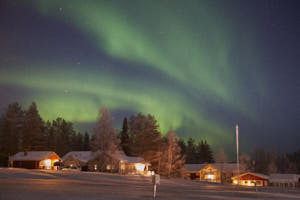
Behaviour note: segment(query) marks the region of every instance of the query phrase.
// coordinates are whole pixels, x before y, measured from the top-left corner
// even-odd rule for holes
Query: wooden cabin
[[[99,155],[99,152],[85,151],[72,151],[70,152],[69,152],[65,155],[62,157],[64,166],[80,168],[87,165],[88,161],[89,161],[95,158]]]
[[[226,182],[230,183],[231,182],[231,178],[238,173],[236,163],[211,163],[207,164],[187,164],[185,165],[186,173],[186,177],[192,180],[206,181],[209,182],[218,182],[216,183]],[[244,171],[244,167],[240,164],[240,171],[242,172]]]
[[[144,159],[140,157],[136,157],[126,156],[123,151],[117,151],[114,156],[110,157],[108,155],[104,154],[99,151],[95,152],[89,151],[71,151],[66,154],[63,159],[64,166],[81,168],[83,167],[88,168],[85,170],[92,171],[107,171],[118,172],[122,174],[132,174],[147,175],[149,172],[149,168],[150,164],[144,161]],[[104,166],[100,164],[106,161],[107,164],[107,160],[111,160],[113,164],[108,165]]]
[[[54,169],[54,163],[58,161],[62,161],[62,160],[55,152],[47,151],[26,151],[22,152],[19,152],[16,154],[10,157],[9,160],[11,164],[12,167],[20,168],[35,169]]]
[[[139,157],[133,157],[124,155],[126,154],[121,154],[120,157],[120,173],[125,174],[133,174],[146,175],[150,175],[149,169],[150,163],[146,162],[143,158]]]
[[[269,177],[263,174],[248,172],[246,173],[244,173],[238,176],[232,177],[232,183],[235,185],[251,186],[268,186],[269,182]]]

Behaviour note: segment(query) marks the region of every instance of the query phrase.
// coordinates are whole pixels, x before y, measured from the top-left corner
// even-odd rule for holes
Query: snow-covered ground
[[[90,172],[70,171],[57,171],[35,170],[4,168],[0,168],[0,200],[24,200],[28,199],[33,200],[37,199],[46,200],[79,200],[83,199],[94,200],[127,200],[131,199],[148,200],[153,199],[152,192],[153,188],[150,177],[131,176],[127,176],[112,174]],[[254,188],[247,188],[228,185],[202,183],[197,181],[193,181],[178,179],[170,179],[162,178],[161,183],[158,187],[157,196],[156,200],[203,199],[215,200],[226,199],[235,200],[239,199],[243,200],[258,199],[281,199],[285,200],[294,199],[300,199],[300,189],[293,189],[265,188],[261,188],[256,192]]]

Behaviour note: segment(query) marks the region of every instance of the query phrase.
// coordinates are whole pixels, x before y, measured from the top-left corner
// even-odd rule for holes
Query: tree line
[[[9,104],[6,110],[0,118],[0,164],[3,166],[7,165],[8,157],[18,152],[26,150],[54,151],[61,156],[65,155],[68,151],[85,151],[89,150],[96,151],[100,150],[105,156],[98,160],[99,163],[108,164],[113,164],[114,160],[112,157],[118,157],[118,153],[121,149],[128,156],[139,156],[151,163],[152,170],[162,175],[179,177],[183,175],[183,167],[185,163],[191,164],[210,163],[216,162],[221,163],[228,162],[227,156],[222,148],[216,155],[216,159],[214,159],[213,152],[206,140],[201,140],[197,142],[191,137],[186,141],[180,139],[172,129],[163,135],[160,131],[159,125],[154,116],[140,113],[124,118],[121,130],[118,132],[113,124],[113,120],[107,108],[101,109],[92,134],[91,139],[87,131],[83,134],[74,130],[72,123],[60,118],[45,122],[40,116],[36,104],[33,102],[27,110],[23,110],[21,106],[17,103]],[[275,173],[300,173],[300,149],[296,152],[290,154],[280,153],[274,151],[268,152],[263,149],[256,149],[251,157],[244,153],[241,154],[240,161],[247,169],[252,171],[266,174]]]
[[[62,156],[70,151],[90,150],[90,135],[86,132],[83,134],[74,130],[72,123],[58,117],[56,120],[44,122],[40,116],[35,102],[33,102],[27,110],[23,110],[21,106],[17,103],[9,104],[4,114],[0,118],[0,165],[7,165],[8,157],[18,152],[26,150],[31,151],[53,151]]]
[[[106,154],[108,158],[102,158],[102,163],[106,164],[112,161],[110,154],[123,150],[127,156],[138,156],[143,157],[146,161],[151,163],[152,169],[163,175],[172,176],[181,176],[184,163],[196,163],[213,162],[213,155],[209,145],[204,140],[196,144],[192,137],[188,140],[187,144],[174,133],[174,130],[170,130],[163,136],[159,129],[159,125],[154,116],[140,113],[130,116],[129,121],[125,116],[122,128],[119,133],[113,124],[113,119],[106,108],[101,109],[91,138],[87,132],[83,134],[74,130],[72,123],[67,121],[62,118],[58,118],[52,121],[44,121],[40,116],[35,102],[33,102],[27,110],[23,110],[19,103],[15,103],[9,104],[6,110],[0,118],[0,164],[3,166],[7,165],[8,157],[16,153],[24,150],[33,151],[55,151],[60,157],[71,151],[85,151],[89,150],[96,151],[100,150]]]
[[[251,161],[250,166],[254,172],[265,173],[263,174],[280,173],[296,173],[300,174],[300,148],[298,151],[291,153],[284,153],[278,152],[274,150],[268,151],[267,151],[263,149],[259,148],[254,150],[253,156]]]

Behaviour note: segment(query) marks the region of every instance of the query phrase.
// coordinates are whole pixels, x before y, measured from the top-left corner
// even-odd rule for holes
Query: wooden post
[[[160,184],[160,176],[157,174],[153,174],[155,175],[152,175],[153,191],[153,199],[155,200],[156,196],[157,184]]]
[[[156,184],[154,184],[153,195],[153,199],[155,200],[156,196]]]

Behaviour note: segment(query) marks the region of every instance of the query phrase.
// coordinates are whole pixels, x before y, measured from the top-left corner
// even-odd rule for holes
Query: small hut
[[[62,161],[62,160],[55,152],[49,151],[25,151],[23,152],[19,152],[9,158],[12,167],[20,168],[35,169],[54,169],[54,163],[58,161]]]
[[[239,182],[239,185],[248,186],[267,186],[269,182],[269,177],[263,174],[248,172],[247,172],[238,176],[232,177],[232,180],[233,184],[237,185]]]
[[[73,167],[79,168],[87,165],[88,161],[92,160],[93,159],[99,155],[99,152],[85,151],[72,151],[70,152],[69,152],[65,155],[62,157],[64,165],[64,166]]]
[[[186,173],[186,177],[192,180],[197,180],[209,182],[215,182],[219,183],[224,182],[231,182],[231,179],[233,176],[238,174],[236,163],[211,163],[207,164],[187,164],[185,165]],[[240,164],[240,171],[243,172],[244,170],[244,166]]]
[[[120,157],[120,173],[125,174],[133,174],[148,175],[149,173],[149,169],[150,163],[146,162],[143,158],[139,157],[133,157],[124,155],[126,154],[121,154]]]

